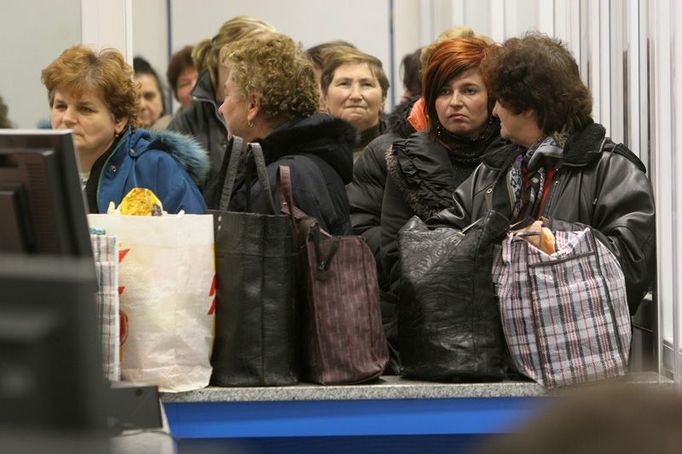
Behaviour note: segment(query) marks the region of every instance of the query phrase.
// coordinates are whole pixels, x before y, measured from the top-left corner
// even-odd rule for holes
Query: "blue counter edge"
[[[500,397],[492,398],[362,400],[231,402],[163,402],[172,435],[178,438],[191,439],[262,437],[362,436],[401,435],[461,435],[502,433],[511,432],[548,401],[549,397]]]

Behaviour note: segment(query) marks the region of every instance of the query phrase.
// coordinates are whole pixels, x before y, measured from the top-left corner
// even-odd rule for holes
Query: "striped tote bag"
[[[626,373],[631,339],[631,330],[624,277],[617,259],[609,249],[595,238],[591,229],[587,228],[581,231],[555,233],[557,251],[549,256],[521,238],[508,234],[494,262],[492,272],[498,298],[504,334],[513,361],[519,372],[548,388],[588,382],[619,376]]]

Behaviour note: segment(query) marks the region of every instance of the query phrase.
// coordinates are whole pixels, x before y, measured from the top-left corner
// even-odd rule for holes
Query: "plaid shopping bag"
[[[91,234],[91,243],[95,262],[95,266],[98,283],[98,289],[96,297],[102,345],[103,366],[105,377],[112,381],[120,381],[120,341],[119,291],[119,273],[118,262],[119,258],[118,239],[115,235]]]
[[[503,329],[512,359],[520,372],[548,388],[586,382],[623,375],[626,371],[631,339],[631,330],[624,277],[617,259],[609,249],[595,238],[590,228],[573,232],[555,232],[557,251],[549,256],[510,232],[507,237],[493,265],[493,278],[498,296]]]

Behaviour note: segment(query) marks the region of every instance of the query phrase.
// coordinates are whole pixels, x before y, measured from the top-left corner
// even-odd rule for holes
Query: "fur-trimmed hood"
[[[194,182],[198,185],[202,184],[206,178],[209,168],[209,164],[207,152],[203,149],[196,140],[191,137],[176,132],[168,131],[153,131],[142,129],[138,129],[131,133],[129,140],[129,153],[133,156],[138,156],[150,149],[162,150],[174,157],[186,170]]]
[[[350,123],[326,114],[318,113],[301,120],[292,120],[279,127],[264,139],[257,139],[263,148],[266,164],[273,162],[284,156],[302,154],[313,154],[322,159],[335,169],[346,184],[352,180],[353,164],[352,151],[357,138],[357,131]]]

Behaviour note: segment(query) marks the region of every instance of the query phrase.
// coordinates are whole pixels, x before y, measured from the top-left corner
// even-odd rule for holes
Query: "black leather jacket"
[[[210,164],[208,180],[219,171],[228,145],[226,125],[218,110],[219,106],[215,98],[209,74],[206,70],[200,76],[192,92],[192,103],[187,109],[183,109],[179,114],[174,116],[167,129],[189,135],[194,137],[204,149],[208,151]]]
[[[564,160],[556,170],[542,213],[549,221],[551,229],[567,231],[591,226],[596,236],[618,257],[625,276],[629,307],[633,314],[647,291],[654,275],[655,265],[655,205],[651,185],[641,161],[622,144],[615,144],[605,136],[605,129],[599,124],[593,124],[568,139],[564,152]],[[447,216],[447,221],[461,228],[484,216],[491,207],[507,217],[511,217],[511,205],[505,180],[508,169],[516,156],[526,151],[520,147],[511,145],[487,156],[471,177],[458,188],[454,195],[454,206],[448,214],[442,212],[438,217]]]

